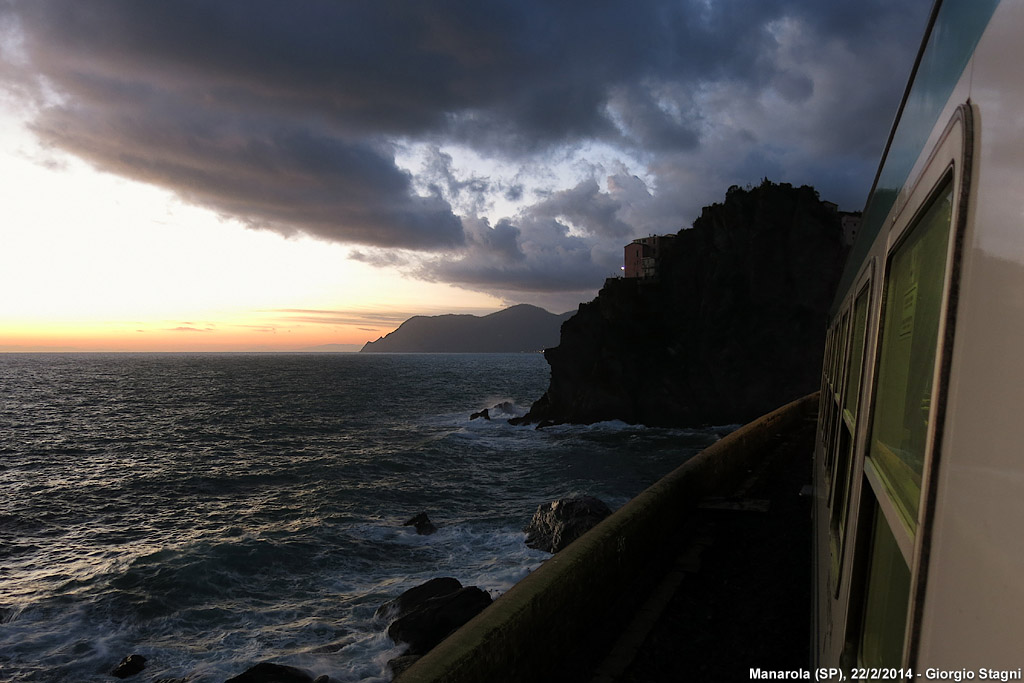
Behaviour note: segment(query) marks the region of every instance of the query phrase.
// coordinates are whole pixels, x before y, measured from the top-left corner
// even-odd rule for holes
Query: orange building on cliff
[[[654,235],[637,239],[625,246],[624,265],[624,277],[629,278],[652,278],[658,275],[658,265],[662,250],[669,241],[674,239],[675,235],[667,235],[659,236]]]

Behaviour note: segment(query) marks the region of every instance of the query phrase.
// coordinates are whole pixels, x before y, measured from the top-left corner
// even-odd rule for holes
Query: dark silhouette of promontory
[[[363,346],[360,352],[393,353],[499,353],[537,352],[558,343],[560,326],[573,312],[556,315],[533,305],[521,304],[485,316],[461,315],[415,316],[407,320],[393,332]]]
[[[827,316],[846,251],[843,239],[843,216],[834,204],[821,201],[815,189],[765,181],[755,188],[730,187],[724,202],[705,207],[691,229],[682,229],[674,236],[643,238],[626,247],[626,278],[608,279],[597,297],[563,325],[559,345],[544,352],[552,371],[548,390],[517,423],[565,422],[586,423],[616,419],[655,426],[693,426],[743,423],[818,388]]]

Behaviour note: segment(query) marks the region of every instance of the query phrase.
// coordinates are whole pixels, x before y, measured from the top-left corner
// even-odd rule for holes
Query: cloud
[[[5,0],[0,3],[0,77],[8,94],[32,112],[32,129],[41,140],[108,171],[171,189],[184,199],[260,228],[356,245],[351,257],[429,279],[511,296],[594,290],[621,260],[621,246],[633,237],[679,229],[733,185],[772,179],[817,186],[823,196],[853,210],[862,205],[932,1],[836,0],[672,0],[606,3],[517,1],[424,3],[387,0],[363,4],[310,0],[299,5],[272,0],[170,1],[98,0]],[[404,149],[420,149],[417,165],[405,164]],[[472,164],[454,150],[472,150]]]
[[[553,193],[522,211],[513,219],[502,219],[493,227],[485,219],[476,218],[463,220],[467,242],[464,249],[452,255],[412,260],[407,265],[406,271],[422,279],[443,281],[513,300],[519,300],[543,293],[562,293],[579,295],[595,288],[606,278],[617,274],[622,258],[622,245],[630,240],[631,227],[617,216],[623,205],[611,192],[601,190],[595,181],[587,180],[570,189]]]
[[[579,231],[588,234],[603,237],[610,237],[620,241],[629,237],[634,229],[617,216],[622,205],[610,193],[600,191],[597,181],[591,178],[581,182],[574,187],[553,193],[548,197],[529,208],[529,215],[550,217],[566,221]]]
[[[298,230],[326,239],[379,246],[428,249],[454,246],[462,242],[461,225],[444,199],[414,195],[410,174],[399,169],[384,143],[343,139],[320,125],[192,106],[154,86],[92,83],[94,89],[120,90],[98,103],[84,97],[71,103],[47,107],[31,126],[43,141],[78,155],[102,169],[172,189],[187,201],[208,207],[257,227],[289,234]],[[126,101],[117,107],[107,103],[122,98]]]
[[[427,147],[423,165],[419,174],[419,182],[427,186],[431,195],[444,198],[449,202],[459,207],[463,214],[476,215],[487,210],[491,204],[487,196],[492,190],[492,184],[488,178],[472,174],[462,179],[453,167],[453,157],[434,144]]]
[[[374,323],[383,325],[396,326],[413,314],[405,311],[377,311],[343,310],[301,309],[278,309],[271,312],[281,316],[282,321],[287,322],[335,325],[365,325],[369,323]]]
[[[334,325],[357,326],[367,331],[376,331],[383,328],[393,329],[412,316],[419,314],[440,314],[453,312],[449,306],[445,306],[443,301],[433,306],[420,307],[416,310],[402,309],[381,310],[347,309],[332,310],[316,309],[278,309],[261,312],[271,314],[275,319],[275,326],[283,327],[293,324]],[[471,313],[490,312],[472,308],[464,312]]]
[[[166,331],[177,332],[197,333],[201,333],[213,331],[212,328],[200,328],[189,326],[180,326],[172,328],[167,328]]]

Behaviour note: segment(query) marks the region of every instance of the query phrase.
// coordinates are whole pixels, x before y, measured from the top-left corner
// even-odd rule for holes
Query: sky
[[[0,350],[188,351],[354,349],[387,333],[413,314],[484,313],[527,302],[561,314],[594,297],[604,280],[621,272],[623,246],[635,238],[685,229],[731,185],[758,184],[762,178],[811,186],[846,211],[862,209],[925,26],[932,0],[691,0],[627,2],[268,0],[0,0]]]

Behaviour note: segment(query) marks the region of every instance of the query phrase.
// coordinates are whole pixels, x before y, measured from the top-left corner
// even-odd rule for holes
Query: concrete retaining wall
[[[555,662],[588,634],[588,627],[599,620],[605,604],[602,596],[615,595],[643,568],[696,502],[706,496],[727,494],[741,482],[758,461],[769,439],[817,411],[817,393],[782,407],[746,425],[707,448],[637,496],[597,526],[552,557],[398,677],[399,683],[493,683],[549,680]]]

